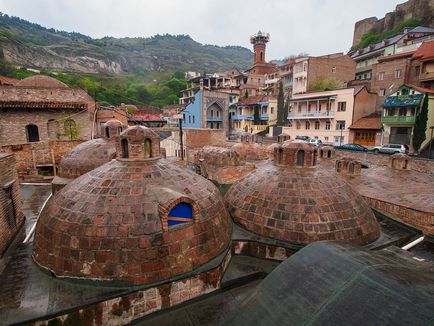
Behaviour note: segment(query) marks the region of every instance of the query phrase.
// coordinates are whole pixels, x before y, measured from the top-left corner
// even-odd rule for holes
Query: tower
[[[264,33],[260,31],[258,31],[258,33],[251,36],[250,39],[251,44],[253,44],[254,50],[254,64],[265,63],[265,53],[266,45],[269,41],[269,33]]]

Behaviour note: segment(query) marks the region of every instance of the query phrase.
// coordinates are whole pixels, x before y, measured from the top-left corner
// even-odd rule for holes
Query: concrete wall
[[[21,207],[21,203],[17,173],[15,167],[15,158],[13,154],[8,154],[0,153],[0,258],[2,257],[5,251],[20,229],[24,222],[24,216]]]

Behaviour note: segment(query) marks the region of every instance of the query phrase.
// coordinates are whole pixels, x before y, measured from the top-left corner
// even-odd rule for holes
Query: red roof
[[[258,103],[258,102],[262,102],[267,100],[267,97],[263,95],[259,95],[261,96],[253,96],[246,98],[240,98],[237,104],[242,105],[252,105]]]
[[[0,85],[7,85],[12,86],[16,85],[19,81],[18,79],[2,76],[0,76]]]
[[[414,51],[410,51],[412,52],[407,52],[401,53],[385,56],[379,57],[378,60],[380,62],[387,61],[404,58],[412,56],[414,53]]]
[[[432,41],[424,42],[414,53],[412,57],[413,60],[418,60],[422,61],[433,60],[434,58],[434,40]]]
[[[427,88],[418,86],[411,84],[406,84],[406,85],[419,91],[425,93],[433,93],[434,95],[434,90],[432,89]]]
[[[361,118],[354,123],[348,128],[350,129],[363,129],[376,130],[380,130],[381,128],[381,117],[380,113],[375,112],[377,113],[372,113],[372,114]]]

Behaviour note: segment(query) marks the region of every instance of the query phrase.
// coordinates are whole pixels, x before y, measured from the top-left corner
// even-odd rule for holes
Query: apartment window
[[[335,143],[338,144],[344,144],[344,136],[340,137],[341,136],[335,136],[334,139]]]
[[[192,117],[193,123],[194,125],[195,122],[195,116]]]
[[[383,89],[380,89],[379,93],[379,97],[380,96],[384,97],[385,95],[385,91],[387,90]]]
[[[311,112],[311,103],[308,104],[308,108],[307,112]]]
[[[270,109],[270,113],[273,114],[274,112],[274,107],[271,107]]]
[[[345,120],[338,120],[336,123],[336,130],[341,130],[345,129]]]
[[[396,70],[395,71],[395,78],[397,79],[402,77],[402,70],[400,69]]]
[[[301,129],[301,125],[300,122],[297,121],[296,124],[296,129]]]
[[[320,123],[321,122],[317,121],[315,123],[315,129],[318,130],[320,129]]]
[[[327,142],[329,139],[328,135],[327,137],[326,135],[324,138],[324,142],[325,140]]]
[[[325,128],[326,130],[330,130],[331,129],[331,125],[330,121],[326,121],[325,124]]]
[[[288,127],[292,127],[292,120],[289,120],[287,123]]]
[[[307,70],[307,63],[303,63],[303,72],[306,72]]]
[[[379,75],[378,79],[380,80],[384,80],[385,74],[385,72],[380,72]]]
[[[345,112],[346,110],[346,102],[338,102],[338,107],[337,111],[340,112]]]
[[[310,129],[310,122],[308,121],[306,121],[305,125],[305,129],[308,129],[306,130]]]
[[[188,117],[188,122],[191,123],[191,116]]]
[[[415,75],[418,77],[420,74],[420,66],[416,66],[415,69]]]
[[[332,67],[332,71],[331,69],[332,73],[336,73],[336,67]]]

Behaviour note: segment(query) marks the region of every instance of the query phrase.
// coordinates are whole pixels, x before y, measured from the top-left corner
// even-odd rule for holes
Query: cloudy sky
[[[383,17],[385,13],[394,10],[396,4],[404,2],[403,0],[280,0],[0,0],[0,11],[9,15],[17,16],[44,26],[61,30],[79,32],[97,38],[106,36],[123,37],[151,36],[155,34],[188,34],[201,43],[224,45],[238,45],[250,47],[249,36],[259,30],[270,32],[270,41],[267,51],[267,59],[280,59],[291,54],[306,52],[312,55],[318,55],[349,50],[351,46],[354,24],[358,20],[372,16]]]

